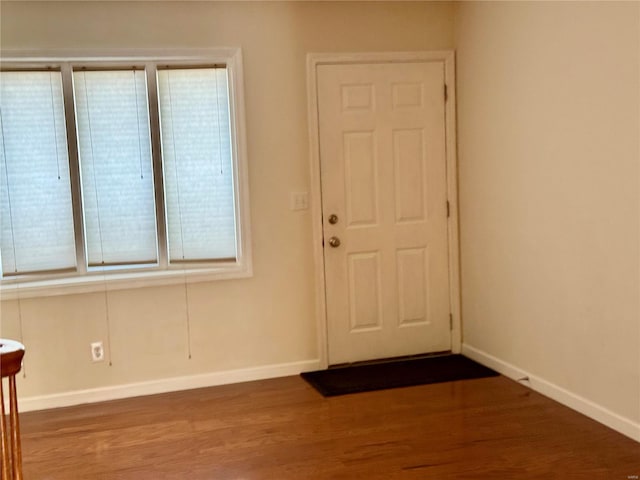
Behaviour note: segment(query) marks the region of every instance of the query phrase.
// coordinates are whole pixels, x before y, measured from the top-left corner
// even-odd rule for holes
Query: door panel
[[[444,96],[444,63],[435,62],[337,65],[321,65],[317,68],[323,218],[329,358],[331,364],[449,350],[451,345],[449,322],[449,297]],[[330,246],[330,237],[340,239],[340,246]],[[329,223],[330,214],[337,215],[337,223]]]

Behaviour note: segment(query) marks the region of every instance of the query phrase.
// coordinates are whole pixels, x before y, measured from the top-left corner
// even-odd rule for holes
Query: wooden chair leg
[[[11,437],[11,448],[13,472],[13,480],[23,480],[22,471],[22,457],[19,422],[17,398],[16,380],[15,376],[10,376],[9,381],[10,409]]]
[[[0,420],[1,436],[2,471],[2,480],[10,480],[11,476],[9,450],[8,434],[5,419],[4,397],[3,390],[3,382],[0,378],[0,410],[1,416]]]

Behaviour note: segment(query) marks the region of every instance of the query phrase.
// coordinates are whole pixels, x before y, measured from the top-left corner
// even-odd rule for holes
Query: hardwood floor
[[[503,377],[496,377],[324,398],[297,376],[21,414],[25,479],[29,480],[134,479],[232,479],[237,480],[270,479],[493,479],[635,479],[640,473],[640,444]]]

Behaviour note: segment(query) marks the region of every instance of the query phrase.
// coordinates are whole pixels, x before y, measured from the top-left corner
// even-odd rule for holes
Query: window
[[[164,152],[166,204],[169,242],[169,261],[178,262],[217,258],[235,258],[235,250],[232,182],[230,175],[232,169],[228,101],[227,77],[223,69],[170,69],[158,71],[158,82],[162,143]]]
[[[0,157],[2,173],[0,187],[1,199],[1,240],[2,270],[4,275],[45,271],[62,271],[74,268],[76,259],[68,155],[62,96],[62,85],[60,72],[2,72],[0,80]]]
[[[143,285],[174,278],[184,282],[185,275],[202,279],[249,276],[251,267],[241,100],[241,62],[239,50],[220,55],[185,59],[66,59],[62,61],[4,58],[0,78],[0,247],[3,292],[12,290],[42,292],[42,288],[96,284],[134,281]]]
[[[117,266],[140,264],[155,264],[157,260],[157,232],[155,215],[149,111],[144,70],[109,70],[87,71],[83,69],[73,71],[73,86],[75,121],[77,129],[80,184],[87,265],[92,267],[104,265]]]

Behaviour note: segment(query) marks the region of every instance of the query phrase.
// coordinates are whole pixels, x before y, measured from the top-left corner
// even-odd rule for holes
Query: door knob
[[[333,225],[338,223],[338,216],[335,214],[331,214],[328,218],[328,222]]]
[[[329,245],[334,248],[336,248],[340,246],[341,242],[339,238],[334,236],[329,239]]]

